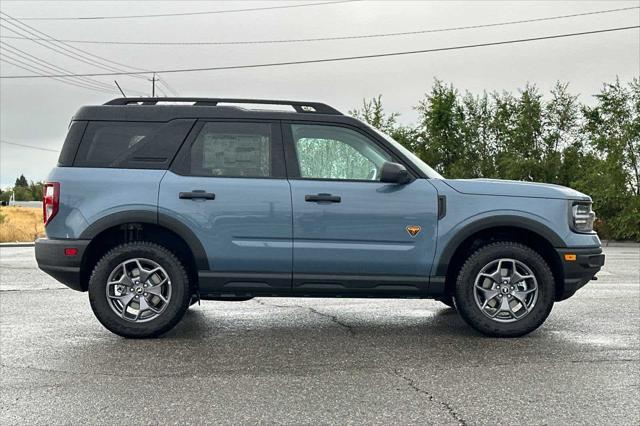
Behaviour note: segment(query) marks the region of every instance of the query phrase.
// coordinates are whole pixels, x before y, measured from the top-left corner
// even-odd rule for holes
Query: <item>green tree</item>
[[[19,186],[15,186],[14,188],[15,200],[18,201],[32,201],[34,200],[33,195],[28,186],[26,187]]]
[[[542,127],[542,96],[535,86],[527,84],[520,92],[520,96],[516,98],[509,93],[493,94],[496,111],[492,121],[492,127],[496,144],[496,166],[497,176],[504,179],[535,181],[540,179],[541,169],[539,162],[542,154],[541,143]]]
[[[348,114],[365,122],[389,135],[394,132],[397,126],[397,119],[400,113],[393,113],[389,114],[385,113],[382,103],[382,95],[378,95],[378,96],[369,100],[363,99],[361,109],[357,108],[349,111]]]
[[[577,166],[578,158],[575,156],[583,150],[583,141],[580,135],[580,112],[577,97],[568,92],[568,83],[563,84],[559,82],[551,89],[551,100],[544,106],[543,117],[542,149],[541,166],[541,181],[566,185],[576,176],[571,173],[573,167]]]
[[[16,179],[14,187],[19,187],[28,188],[29,186],[28,182],[27,180],[23,174],[21,174],[19,178]]]
[[[613,83],[604,85],[600,93],[596,95],[597,103],[594,107],[584,106],[582,110],[585,119],[583,131],[588,141],[588,152],[586,156],[591,167],[590,172],[576,179],[574,187],[592,195],[597,211],[604,220],[603,231],[615,238],[640,240],[640,164],[638,163],[640,155],[640,88],[639,79],[634,79],[626,88],[618,79]]]
[[[43,183],[41,182],[31,182],[29,186],[30,191],[32,195],[33,200],[39,201],[43,199]]]
[[[446,85],[439,80],[435,80],[432,89],[419,104],[416,108],[419,114],[418,134],[420,138],[419,149],[416,153],[439,172],[446,176],[454,176],[462,178],[473,177],[472,161],[468,154],[469,150],[462,135],[462,124],[464,120],[464,114],[457,90],[451,85]]]
[[[402,144],[413,151],[417,148],[415,144],[418,138],[418,132],[413,126],[402,126],[397,123],[397,118],[401,115],[398,113],[386,113],[382,103],[382,96],[378,95],[377,97],[369,99],[363,99],[361,108],[356,108],[348,112],[348,114],[365,122],[391,137],[396,141]]]
[[[559,82],[551,89],[549,97],[544,97],[534,85],[528,84],[516,95],[506,92],[477,95],[466,93],[462,97],[452,85],[435,80],[433,86],[416,108],[419,115],[418,124],[411,126],[400,126],[397,122],[398,113],[385,114],[381,96],[363,102],[362,108],[350,112],[393,137],[445,176],[451,178],[487,177],[555,183],[575,188],[592,196],[598,216],[598,231],[603,238],[640,240],[640,79],[635,79],[626,85],[618,81],[604,85],[593,106],[581,105],[577,97],[569,92],[568,84]]]
[[[460,123],[461,131],[461,144],[465,147],[466,157],[465,167],[468,167],[467,174],[468,177],[493,177],[497,175],[495,159],[497,148],[491,133],[491,121],[494,109],[486,92],[479,97],[467,92],[461,100],[463,118]]]

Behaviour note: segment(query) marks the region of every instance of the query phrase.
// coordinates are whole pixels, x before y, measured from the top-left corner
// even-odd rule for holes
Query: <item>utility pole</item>
[[[155,84],[158,80],[156,77],[156,73],[153,73],[152,79],[150,79],[148,80],[152,82],[152,93],[151,97],[155,97]]]

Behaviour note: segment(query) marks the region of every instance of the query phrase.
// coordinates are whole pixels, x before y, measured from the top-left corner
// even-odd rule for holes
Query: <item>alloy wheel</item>
[[[146,322],[154,319],[160,315],[167,307],[171,298],[171,281],[167,272],[157,263],[151,260],[142,258],[132,258],[121,263],[113,269],[108,278],[106,288],[106,296],[112,310],[123,319],[134,322]]]
[[[531,269],[524,263],[514,259],[503,258],[492,261],[484,266],[477,275],[474,284],[474,298],[477,305],[484,315],[495,321],[506,323],[520,320],[530,312],[535,305],[538,298],[538,284],[535,276]]]

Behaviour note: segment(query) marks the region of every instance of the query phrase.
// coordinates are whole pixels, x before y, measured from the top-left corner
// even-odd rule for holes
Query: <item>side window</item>
[[[105,122],[95,121],[88,124],[78,151],[74,164],[75,166],[86,167],[115,167],[115,163],[124,156],[138,144],[146,142],[163,123],[145,122]]]
[[[112,168],[155,169],[166,169],[169,165],[196,120],[190,119],[177,119],[169,122],[132,122],[98,121],[86,123],[86,130],[81,127],[76,129],[77,123],[73,124],[69,131],[69,137],[83,129],[84,131],[73,165],[77,167]],[[65,145],[59,161],[72,159],[75,151],[72,143],[65,141]],[[66,153],[67,147],[70,152]]]
[[[292,124],[291,129],[300,171],[300,177],[305,178],[346,180],[366,180],[375,181],[379,180],[382,166],[386,161],[391,161],[391,157],[372,141],[360,133],[343,127],[320,125]]]
[[[272,125],[268,123],[242,123],[206,122],[190,148],[187,174],[201,176],[240,177],[272,177],[271,163],[272,141]]]

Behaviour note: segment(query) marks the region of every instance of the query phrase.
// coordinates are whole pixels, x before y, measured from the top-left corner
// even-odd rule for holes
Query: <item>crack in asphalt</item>
[[[341,327],[347,331],[350,335],[355,337],[355,332],[351,326],[339,320],[336,315],[334,315],[322,312],[314,308],[308,306],[296,305],[279,305],[265,302],[260,300],[254,299],[255,302],[264,306],[282,308],[294,308],[305,309],[315,314],[328,318],[333,322]]]
[[[318,315],[323,316],[330,319],[333,322],[347,330],[347,332],[353,336],[355,336],[355,332],[352,327],[338,319],[337,316],[330,314],[321,312],[311,307],[305,307],[297,305],[295,305],[304,308],[305,308],[314,313]]]
[[[432,402],[438,404],[443,407],[449,416],[453,419],[460,425],[465,426],[469,423],[458,413],[455,410],[450,404],[437,398],[430,392],[421,388],[417,385],[413,379],[401,373],[398,369],[394,369],[393,374],[397,377],[405,381],[408,386],[416,392],[425,395],[429,402]]]

